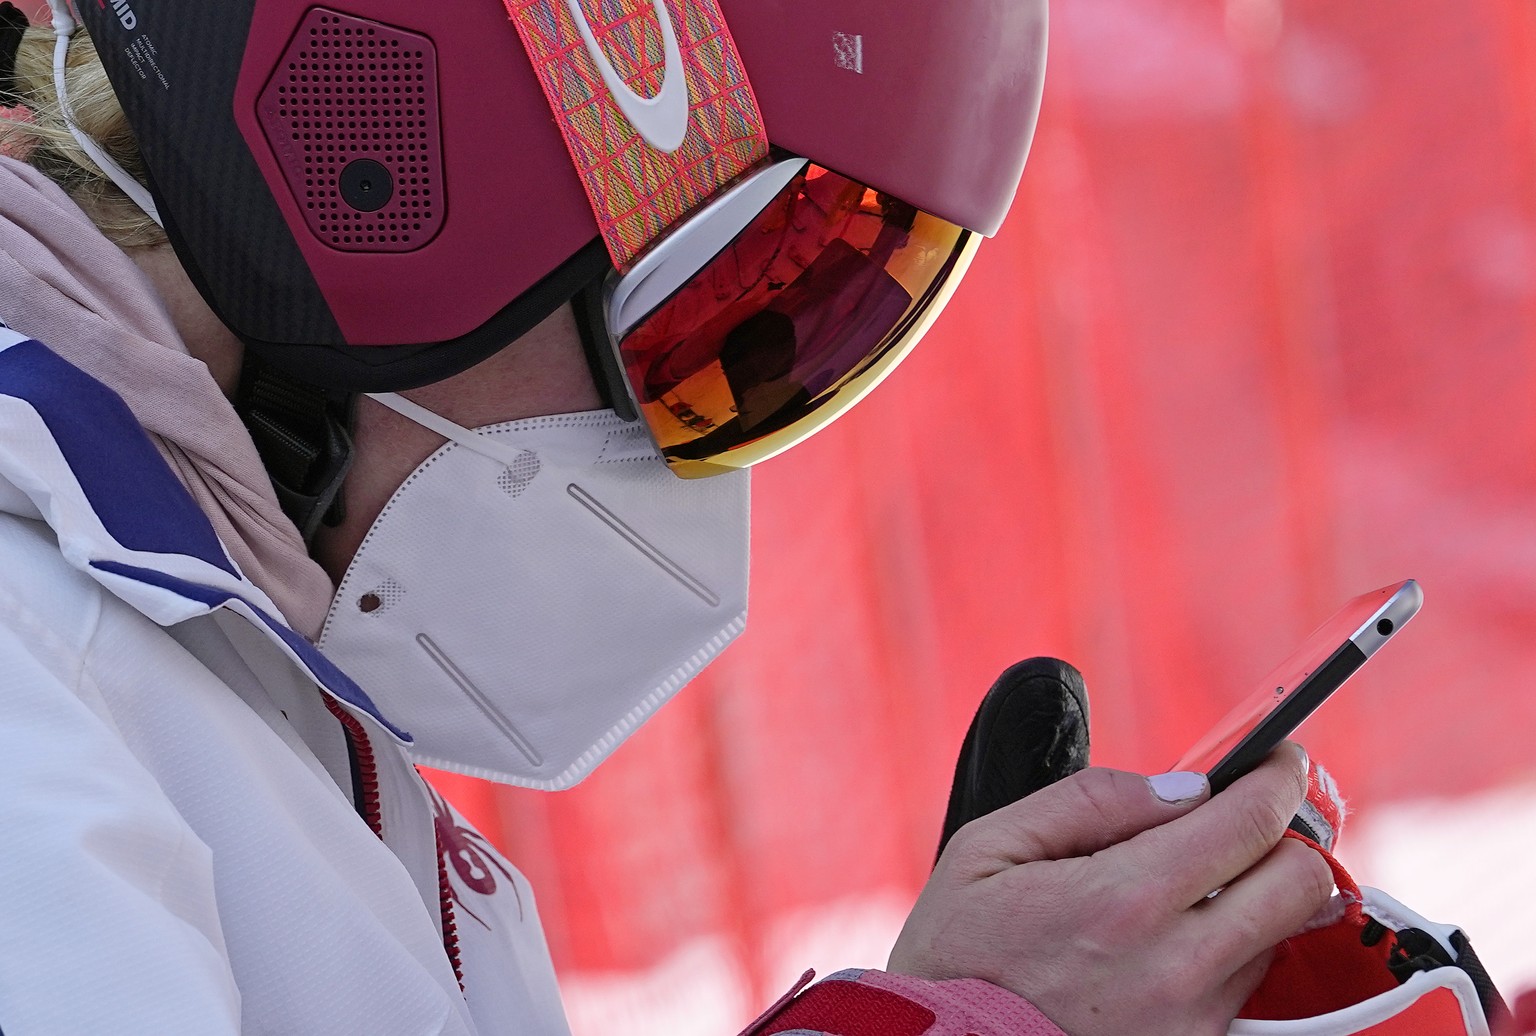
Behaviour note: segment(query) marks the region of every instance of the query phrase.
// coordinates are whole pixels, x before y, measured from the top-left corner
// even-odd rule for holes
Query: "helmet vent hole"
[[[443,220],[441,148],[435,49],[429,37],[323,8],[311,8],[287,46],[257,104],[262,127],[311,232],[327,245],[345,251],[399,252],[417,249],[434,238]]]

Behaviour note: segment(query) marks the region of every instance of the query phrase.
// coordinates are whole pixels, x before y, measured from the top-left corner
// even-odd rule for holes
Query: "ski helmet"
[[[208,304],[263,363],[302,383],[345,392],[391,391],[435,381],[471,366],[576,297],[598,376],[618,409],[641,415],[674,471],[691,476],[744,466],[786,448],[852,405],[909,351],[953,291],[981,236],[994,233],[1013,198],[1033,131],[1043,77],[1046,17],[1044,0],[946,0],[944,4],[833,0],[473,0],[436,4],[390,0],[102,0],[79,8],[140,145],[158,215],[179,258]]]

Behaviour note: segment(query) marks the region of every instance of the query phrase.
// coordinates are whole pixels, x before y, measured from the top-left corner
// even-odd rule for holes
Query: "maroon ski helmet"
[[[79,7],[137,138],[166,231],[188,274],[220,318],[264,361],[311,385],[351,391],[389,391],[441,379],[498,350],[582,290],[609,276],[607,320],[630,401],[680,427],[668,460],[701,462],[784,431],[811,400],[904,355],[963,272],[976,236],[995,232],[1017,187],[1038,110],[1045,55],[1045,0],[946,0],[945,4],[836,0],[469,0],[440,5],[394,0],[221,0],[112,0]],[[644,164],[676,144],[646,108],[682,90],[693,190],[625,243],[605,220],[630,201],[631,182],[597,180]],[[704,110],[726,93],[738,76],[729,117],[751,123],[764,146],[735,167],[720,158],[730,143]],[[700,301],[719,290],[725,261],[753,261],[762,299],[724,311]],[[733,398],[716,419],[688,379],[707,367]],[[622,115],[560,100],[567,84],[617,103]],[[839,287],[838,312],[827,310],[828,286],[866,282],[866,304]],[[681,39],[687,81],[666,84]],[[914,274],[915,256],[942,253],[933,274]],[[746,247],[737,236],[777,234],[776,248]],[[796,240],[810,222],[820,228],[815,250]],[[682,235],[708,210],[713,230]],[[634,329],[644,341],[625,352],[618,340]],[[635,159],[634,131],[653,149]],[[653,193],[666,197],[675,185],[664,176]]]

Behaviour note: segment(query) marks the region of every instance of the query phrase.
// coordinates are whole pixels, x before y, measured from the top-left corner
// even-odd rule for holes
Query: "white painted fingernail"
[[[1203,797],[1208,789],[1208,782],[1205,774],[1191,771],[1175,771],[1147,777],[1147,782],[1154,795],[1161,800],[1170,804],[1183,804]]]

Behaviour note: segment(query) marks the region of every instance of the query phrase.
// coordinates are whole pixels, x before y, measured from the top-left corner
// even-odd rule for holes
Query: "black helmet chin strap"
[[[246,351],[234,406],[251,434],[283,510],[299,529],[306,544],[311,543],[322,522],[333,527],[345,517],[341,488],[353,458],[352,428],[356,394],[322,389],[294,379]]]

